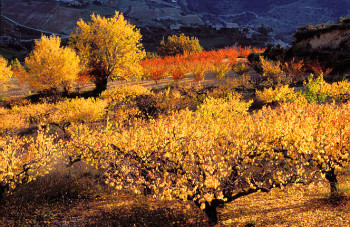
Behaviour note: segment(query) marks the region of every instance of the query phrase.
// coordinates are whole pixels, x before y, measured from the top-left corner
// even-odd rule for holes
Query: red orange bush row
[[[253,52],[263,52],[265,49],[260,49],[248,47],[233,47],[218,50],[208,51],[192,54],[186,54],[174,56],[168,56],[164,58],[145,59],[141,63],[144,69],[144,77],[152,79],[157,83],[162,79],[169,76],[176,82],[185,78],[186,73],[192,73],[195,77],[195,81],[199,81],[203,80],[206,73],[210,71],[220,80],[228,73],[237,62],[237,57],[246,57]]]

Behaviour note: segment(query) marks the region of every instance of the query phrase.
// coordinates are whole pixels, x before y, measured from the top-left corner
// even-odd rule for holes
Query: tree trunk
[[[208,217],[210,227],[211,226],[215,226],[218,222],[217,210],[217,206],[218,205],[214,204],[209,205],[207,202],[204,211],[207,217]]]
[[[325,172],[325,178],[329,181],[331,193],[331,195],[337,195],[339,191],[338,190],[338,182],[337,177],[334,171],[334,169],[330,169],[332,170]]]
[[[108,77],[104,76],[98,78],[96,78],[95,83],[94,81],[96,88],[95,86],[94,92],[96,95],[100,95],[103,91],[107,89],[107,87]]]
[[[2,201],[3,197],[5,194],[5,193],[8,189],[8,185],[3,186],[1,185],[0,185],[0,201]]]

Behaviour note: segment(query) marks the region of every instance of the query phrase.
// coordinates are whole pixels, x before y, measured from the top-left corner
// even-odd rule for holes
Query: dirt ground
[[[145,80],[132,80],[128,81],[122,80],[109,81],[107,89],[110,89],[119,86],[126,86],[130,85],[137,84],[150,88],[155,86],[160,87],[164,87],[169,85],[174,84],[174,82],[171,77],[167,77],[167,78],[160,80],[157,85],[153,80],[149,79]],[[8,88],[5,92],[0,90],[0,95],[3,95],[7,97],[23,97],[36,93],[31,88],[24,84],[20,84],[16,78],[11,78]],[[201,83],[203,86],[208,85],[213,85],[221,83],[225,83],[224,79],[221,81],[217,80],[213,74],[209,73],[205,77],[205,79]],[[194,85],[199,83],[194,81],[194,77],[191,73],[187,74],[185,79],[181,80],[179,84],[185,84],[189,85],[193,84]],[[94,83],[90,83],[79,87],[75,87],[75,90],[79,89],[79,91],[86,91],[94,89]],[[237,76],[232,70],[226,76],[226,78],[233,78]]]
[[[10,227],[21,224],[67,226],[208,226],[204,213],[191,202],[171,201],[163,201],[154,199],[148,196],[136,195],[125,190],[119,191],[109,189],[97,191],[88,198],[77,199],[69,202],[65,201],[47,204],[28,204],[22,207],[12,207],[8,203],[7,212],[0,212],[0,224],[8,223]],[[257,193],[240,198],[219,209],[219,226],[350,226],[350,194],[349,175],[341,177],[340,189],[347,196],[334,199],[329,198],[329,189],[326,181],[311,185],[297,185],[289,186],[283,189],[275,189],[268,193]]]

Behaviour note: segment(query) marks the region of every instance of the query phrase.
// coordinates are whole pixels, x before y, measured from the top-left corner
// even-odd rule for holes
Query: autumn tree
[[[282,66],[282,68],[288,75],[292,79],[292,83],[295,85],[300,82],[304,81],[305,77],[305,72],[306,70],[304,66],[304,61],[302,60],[298,60],[294,58],[291,61],[287,62],[285,62]]]
[[[145,57],[145,53],[142,48],[141,39],[142,37],[139,30],[125,20],[123,15],[116,11],[113,18],[107,18],[92,14],[91,17],[91,22],[86,22],[82,20],[78,21],[76,30],[71,35],[69,40],[70,46],[74,48],[80,56],[85,67],[96,86],[95,91],[100,93],[107,88],[107,83],[109,79],[126,79],[135,76],[140,76],[142,73],[142,68],[138,63]]]
[[[159,49],[158,47],[158,52],[160,56],[174,56],[179,54],[190,53],[196,53],[204,51],[200,44],[198,39],[194,37],[189,37],[182,34],[178,36],[177,35],[169,36],[166,43],[163,38],[163,41],[162,39]]]
[[[283,84],[288,83],[286,79],[285,73],[282,71],[280,62],[276,62],[265,58],[262,56],[261,55],[259,59],[263,72],[263,76],[267,78],[268,82],[270,83],[272,87],[275,87],[281,84]]]
[[[58,36],[53,36],[47,37],[43,35],[39,41],[35,41],[35,46],[33,50],[25,60],[26,65],[28,69],[28,74],[25,74],[23,79],[30,85],[30,87],[40,92],[57,92],[60,87],[68,91],[74,81],[75,81],[80,70],[80,62],[79,58],[71,48],[60,46],[61,40]]]
[[[12,78],[13,72],[11,70],[11,66],[8,66],[8,61],[2,57],[0,55],[0,89],[4,89],[6,88],[5,84],[8,80],[11,76]]]
[[[24,84],[25,82],[25,78],[27,78],[27,72],[25,68],[26,67],[23,67],[17,58],[10,62],[12,68],[13,74],[18,80],[21,83],[19,84]]]
[[[144,76],[145,78],[149,78],[155,81],[156,85],[158,82],[158,81],[168,76],[168,70],[163,59],[158,58],[155,58],[151,59],[144,59],[141,63],[141,64],[143,68]]]
[[[227,58],[227,53],[224,51],[226,50],[218,50],[220,51],[212,52],[212,58],[211,71],[217,79],[221,81],[231,69],[232,66],[230,62]]]

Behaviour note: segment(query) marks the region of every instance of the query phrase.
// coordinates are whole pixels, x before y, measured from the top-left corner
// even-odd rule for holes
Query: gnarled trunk
[[[334,169],[330,169],[332,170],[325,172],[325,178],[329,181],[331,193],[331,195],[337,195],[339,191],[338,188],[338,182],[337,177],[335,173]]]
[[[204,211],[207,216],[209,221],[209,225],[211,226],[215,226],[218,222],[218,219],[217,206],[213,205],[215,204],[208,205],[210,204],[206,204],[206,206],[204,210]]]
[[[210,227],[211,226],[216,226],[214,225],[218,224],[218,217],[217,208],[219,205],[219,203],[215,200],[214,199],[210,205],[206,201],[205,205],[205,209],[203,210],[205,213],[208,219]],[[196,201],[195,204],[198,206],[196,207],[200,207],[201,204]]]
[[[107,89],[108,76],[103,76],[96,78],[94,82],[95,84],[94,94],[95,93],[97,94],[95,95],[100,95],[103,91]]]
[[[2,186],[0,183],[0,201],[2,201],[3,197],[4,196],[6,191],[8,190],[8,185]]]

